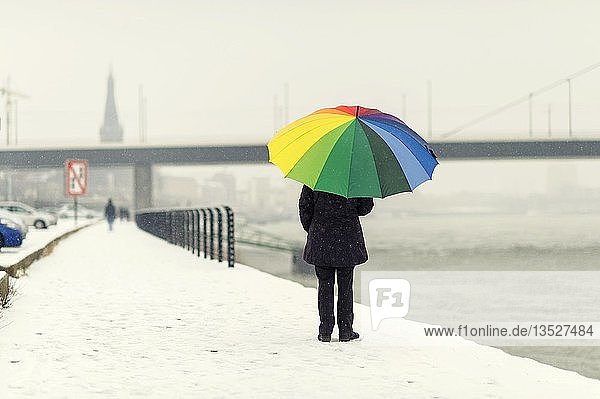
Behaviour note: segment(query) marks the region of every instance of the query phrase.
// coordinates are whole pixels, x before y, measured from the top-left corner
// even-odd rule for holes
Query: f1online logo
[[[369,291],[371,319],[372,330],[377,330],[382,320],[388,318],[402,318],[406,316],[409,310],[410,290],[410,283],[404,279],[374,279],[369,282]]]

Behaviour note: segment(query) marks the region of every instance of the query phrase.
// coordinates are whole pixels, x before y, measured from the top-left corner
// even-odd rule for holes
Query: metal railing
[[[228,205],[223,207],[183,209],[150,209],[137,211],[135,217],[137,226],[141,229],[167,241],[172,244],[180,246],[200,257],[202,253],[204,258],[216,259],[220,262],[224,261],[223,246],[224,215],[227,223],[226,230],[227,249],[226,256],[229,267],[234,267],[235,257],[234,212]],[[215,213],[216,215],[216,227],[215,224]]]
[[[281,236],[262,229],[256,226],[249,225],[243,223],[238,223],[236,230],[236,243],[240,244],[244,244],[281,251],[283,252],[294,253],[302,250],[304,246],[304,243],[287,239]]]

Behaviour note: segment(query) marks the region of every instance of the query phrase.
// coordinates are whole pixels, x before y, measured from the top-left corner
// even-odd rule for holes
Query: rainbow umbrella
[[[278,131],[268,144],[270,162],[278,166],[287,177],[305,184],[315,190],[333,193],[349,198],[358,197],[382,198],[398,193],[412,191],[423,182],[431,179],[434,170],[438,163],[435,155],[426,141],[399,119],[378,110],[357,106],[340,106],[319,110],[290,124]]]

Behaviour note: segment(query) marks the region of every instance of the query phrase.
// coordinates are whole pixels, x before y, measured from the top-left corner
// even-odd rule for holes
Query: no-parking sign
[[[67,160],[65,164],[66,190],[67,195],[76,196],[84,195],[87,193],[88,179],[88,160]]]

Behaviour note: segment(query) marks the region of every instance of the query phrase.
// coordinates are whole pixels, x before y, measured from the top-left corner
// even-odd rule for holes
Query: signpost
[[[65,165],[66,194],[72,196],[74,201],[74,216],[75,224],[77,224],[77,213],[78,197],[86,194],[88,185],[88,160],[66,160]]]

